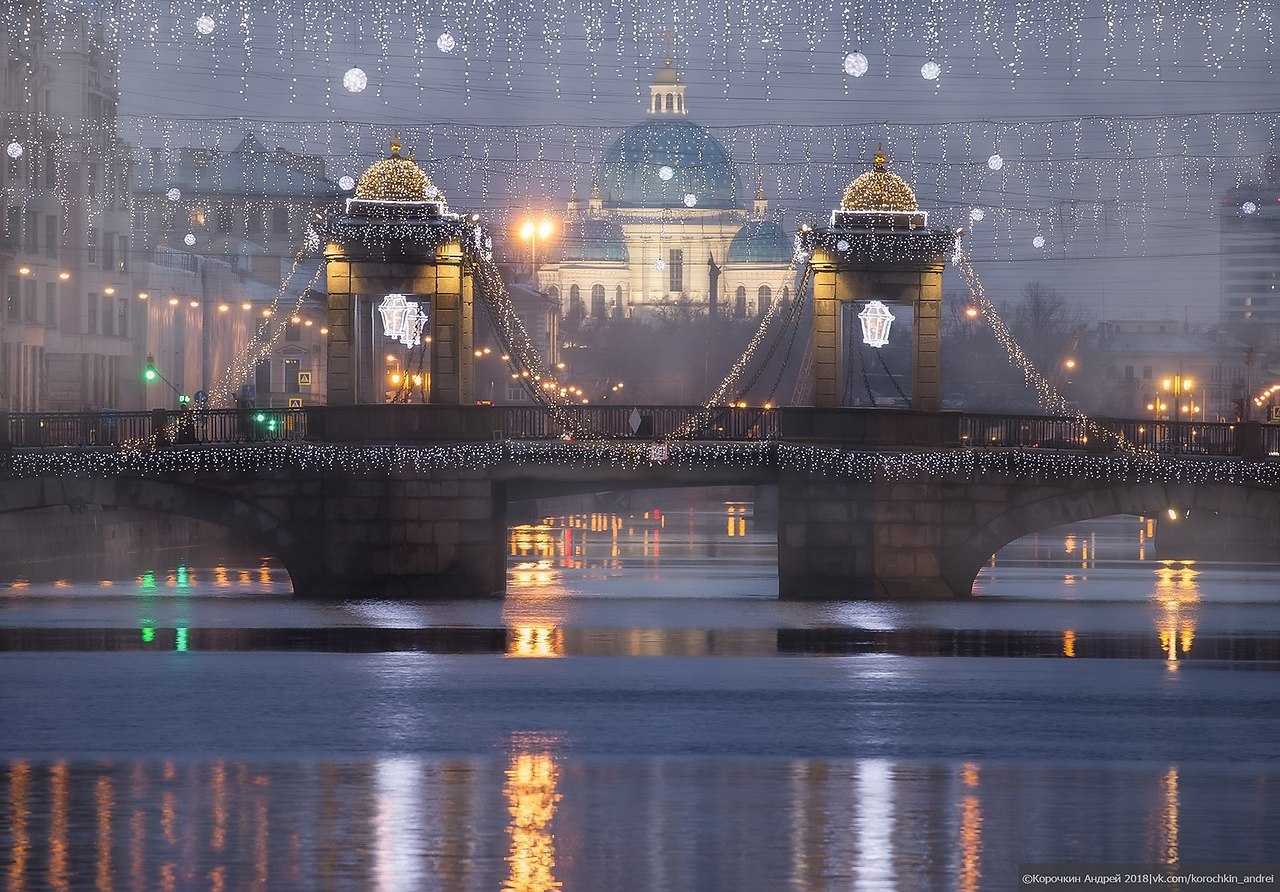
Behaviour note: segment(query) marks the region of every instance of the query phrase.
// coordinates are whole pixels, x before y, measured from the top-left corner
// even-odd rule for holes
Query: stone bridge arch
[[[11,479],[0,483],[0,514],[47,508],[90,506],[139,510],[185,517],[212,523],[251,537],[278,558],[297,589],[297,568],[308,566],[304,546],[282,519],[256,505],[226,493],[161,479],[119,478],[42,477]]]
[[[957,596],[969,596],[979,571],[999,549],[1023,536],[1068,523],[1121,514],[1158,515],[1170,509],[1229,513],[1272,523],[1280,522],[1280,492],[1259,487],[1209,483],[1123,483],[1108,481],[1056,489],[1030,486],[1014,503],[977,502],[991,506],[989,516],[983,517],[981,509],[973,513],[972,522],[946,524],[942,535],[941,568],[944,581]]]

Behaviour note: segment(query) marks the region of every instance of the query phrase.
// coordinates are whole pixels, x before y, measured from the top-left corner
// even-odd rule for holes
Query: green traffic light
[[[158,373],[155,367],[153,356],[147,355],[146,362],[143,374],[144,379],[149,382],[156,380]]]

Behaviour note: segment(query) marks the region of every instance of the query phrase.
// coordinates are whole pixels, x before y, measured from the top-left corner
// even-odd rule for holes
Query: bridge
[[[643,408],[582,410],[572,424],[606,432],[593,439],[574,438],[545,411],[491,406],[353,405],[293,410],[0,415],[0,512],[85,505],[154,511],[210,521],[252,536],[280,560],[300,597],[499,597],[504,592],[507,503],[538,496],[655,487],[762,484],[777,487],[779,596],[785,599],[968,598],[978,571],[997,549],[1021,536],[1067,522],[1121,513],[1187,517],[1189,512],[1250,519],[1257,528],[1274,528],[1280,517],[1280,432],[1265,425],[1160,424],[1133,420],[1084,423],[1073,418],[822,408]],[[665,439],[668,430],[686,429],[701,424],[696,438]]]

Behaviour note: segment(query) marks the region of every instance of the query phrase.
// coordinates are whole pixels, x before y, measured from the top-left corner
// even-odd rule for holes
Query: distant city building
[[[339,186],[326,178],[324,158],[267,148],[250,132],[230,151],[201,147],[147,150],[134,169],[134,242],[146,247],[145,264],[139,267],[138,287],[148,294],[149,348],[158,363],[171,370],[174,387],[187,394],[202,390],[225,397],[228,392],[250,394],[259,406],[309,405],[324,402],[326,310],[322,279],[297,302],[320,262],[316,250],[305,251],[309,223],[338,200]],[[263,326],[274,348],[247,366],[240,354]],[[281,287],[300,252],[306,255],[281,292]],[[281,337],[270,338],[279,326]]]
[[[0,409],[19,411],[141,408],[141,338],[132,285],[128,206],[129,156],[117,135],[118,65],[98,27],[73,9],[49,16],[43,3],[5,3],[0,11],[0,40],[7,63],[0,71],[0,112],[5,138],[0,148],[0,195],[4,207],[0,245],[0,278],[5,307],[0,312]]]
[[[1268,328],[1265,342],[1274,347],[1280,345],[1280,159],[1274,156],[1268,159],[1264,182],[1243,184],[1231,190],[1224,196],[1220,212],[1221,320],[1228,324],[1264,325]]]
[[[1089,399],[1090,410],[1113,416],[1131,418],[1154,417],[1172,418],[1179,413],[1173,407],[1172,387],[1166,387],[1166,382],[1192,382],[1185,392],[1183,420],[1236,421],[1236,401],[1246,397],[1247,388],[1259,382],[1250,380],[1253,355],[1245,344],[1223,332],[1222,328],[1188,324],[1172,320],[1104,322],[1099,328],[1099,349],[1104,380],[1101,388],[1089,388],[1095,395]]]
[[[652,77],[647,119],[629,128],[602,155],[585,205],[574,191],[566,207],[562,232],[536,271],[538,287],[559,302],[564,316],[593,320],[689,310],[746,318],[764,312],[774,300],[790,300],[792,285],[787,276],[793,252],[792,241],[769,210],[763,187],[757,188],[754,200],[747,202],[735,165],[721,144],[702,127],[691,121],[681,75],[668,58]]]

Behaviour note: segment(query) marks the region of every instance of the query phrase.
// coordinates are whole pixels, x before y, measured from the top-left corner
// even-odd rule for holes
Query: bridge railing
[[[75,413],[0,413],[0,444],[18,447],[58,447],[137,446],[295,440],[305,439],[307,432],[307,416],[301,411],[276,409],[161,411],[119,412],[111,410]]]
[[[1094,418],[1091,425],[1075,417],[965,414],[960,416],[960,437],[962,444],[976,447],[1060,449],[1090,451],[1106,451],[1116,447],[1121,441],[1162,454],[1239,456],[1263,457],[1280,454],[1280,428],[1266,425],[1193,421]]]
[[[272,409],[155,410],[139,412],[20,413],[0,412],[0,447],[101,447],[270,442],[304,440],[350,442],[429,442],[487,439],[558,439],[578,431],[616,439],[658,439],[696,427],[695,440],[754,440],[780,437],[780,419],[786,426],[786,439],[810,440],[819,432],[805,429],[806,410],[723,407],[707,413],[700,407],[586,406],[565,408],[572,421],[566,426],[538,407],[452,407],[412,406],[362,407],[310,407],[306,410]],[[824,420],[831,412],[869,415],[882,424],[838,425],[817,440],[853,444],[869,448],[944,448],[958,445],[979,448],[1032,448],[1105,452],[1118,447],[1120,440],[1161,454],[1236,456],[1251,458],[1280,457],[1280,425],[1179,422],[1126,419],[1093,419],[1094,428],[1075,417],[949,413],[946,425],[907,426],[921,436],[894,439],[894,430],[884,428],[894,410],[822,410]],[[406,423],[379,427],[373,422],[389,414]],[[336,415],[359,410],[349,423],[335,424]]]
[[[501,435],[513,439],[536,438],[543,439],[560,437],[572,433],[575,428],[598,436],[623,439],[659,439],[675,433],[690,430],[694,439],[727,440],[763,439],[777,435],[777,413],[763,408],[719,407],[708,411],[700,407],[646,406],[575,406],[562,409],[563,414],[573,421],[568,425],[562,425],[547,411],[538,407],[495,407]]]

